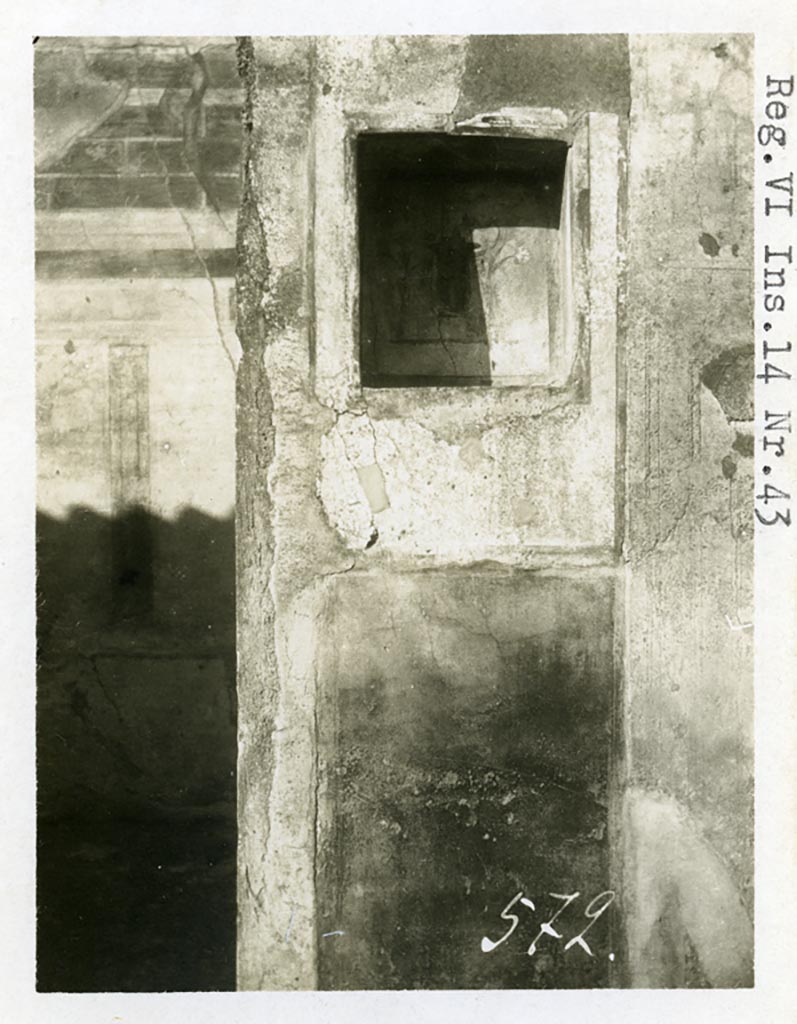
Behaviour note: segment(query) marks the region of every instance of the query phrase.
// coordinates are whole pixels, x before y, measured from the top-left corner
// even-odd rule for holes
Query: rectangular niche
[[[578,338],[575,329],[569,175],[570,148],[565,141],[535,138],[390,132],[360,134],[356,141],[357,194],[360,273],[360,360],[362,385],[369,387],[490,386],[530,385],[554,388],[567,386],[573,374]]]

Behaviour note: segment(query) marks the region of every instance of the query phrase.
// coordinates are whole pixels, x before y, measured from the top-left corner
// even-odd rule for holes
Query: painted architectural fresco
[[[241,90],[232,39],[39,39],[35,49],[38,562],[38,933],[38,989],[75,991],[231,988],[234,983],[235,903],[234,885],[236,737],[234,571],[234,384],[237,343],[234,326],[235,221],[239,198]]]

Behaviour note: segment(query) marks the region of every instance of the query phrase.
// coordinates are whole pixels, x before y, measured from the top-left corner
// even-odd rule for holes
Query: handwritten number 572
[[[583,913],[590,921],[579,933],[568,941],[565,946],[565,952],[574,945],[578,945],[590,956],[594,955],[584,936],[611,904],[616,896],[613,890],[607,890],[600,893],[590,901]],[[521,903],[532,910],[536,909],[534,903],[523,895],[522,891],[515,895],[501,912],[500,916],[503,920],[511,922],[510,926],[503,936],[494,941],[485,935],[481,941],[481,950],[486,953],[492,952],[512,935],[519,923],[519,916],[510,912],[516,904]],[[562,905],[549,920],[541,924],[538,932],[527,951],[528,956],[533,956],[537,949],[537,944],[545,934],[556,939],[562,939],[563,935],[553,927],[555,921],[580,894],[576,892],[571,894],[548,893],[551,897],[562,901]]]

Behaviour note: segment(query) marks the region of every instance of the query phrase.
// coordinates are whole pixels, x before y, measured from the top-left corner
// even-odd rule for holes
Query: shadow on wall
[[[189,508],[172,522],[135,507],[115,518],[84,508],[73,508],[63,521],[40,512],[37,522],[37,585],[38,983],[39,991],[176,990],[234,988],[236,744],[234,573],[234,525],[232,517],[217,519]]]

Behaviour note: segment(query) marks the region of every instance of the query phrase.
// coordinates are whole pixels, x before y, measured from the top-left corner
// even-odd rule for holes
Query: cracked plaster
[[[242,337],[239,528],[241,763],[242,873],[239,986],[295,988],[295,968],[265,955],[295,918],[293,899],[262,867],[274,815],[267,812],[292,748],[273,758],[273,727],[287,688],[307,695],[306,669],[292,676],[278,623],[301,616],[298,636],[310,648],[329,626],[314,586],[392,572],[392,603],[401,608],[402,569],[421,567],[428,552],[446,575],[490,570],[521,574],[534,543],[614,545],[614,404],[607,402],[607,420],[590,422],[583,409],[516,396],[445,390],[433,396],[357,392],[356,362],[336,361],[342,321],[324,316],[343,295],[349,303],[356,282],[346,258],[350,221],[330,218],[345,206],[343,159],[338,150],[342,96],[351,95],[354,108],[375,104],[384,115],[394,97],[412,124],[422,124],[427,68],[433,69],[435,103],[442,117],[479,113],[457,77],[481,44],[375,41],[258,40],[242,46],[251,140],[247,161],[248,187],[240,228]],[[701,862],[733,913],[750,905],[750,631],[728,629],[749,602],[752,532],[746,515],[749,459],[728,480],[727,463],[738,425],[699,379],[701,366],[746,339],[750,315],[747,293],[737,285],[750,275],[749,171],[738,148],[749,127],[749,45],[745,37],[631,37],[630,56],[632,104],[628,135],[629,207],[619,215],[628,232],[628,256],[620,249],[628,300],[620,323],[629,329],[621,380],[628,390],[623,569],[623,761],[614,766],[623,784],[667,796],[711,852]],[[652,923],[634,906],[633,850],[626,859],[630,984],[642,984],[652,971],[668,985],[683,977],[686,946],[674,949],[653,932],[679,926],[669,903]],[[593,198],[593,234],[608,247],[593,269],[593,287],[607,298],[593,306],[595,327],[614,337],[613,223],[618,210],[606,192]],[[312,776],[317,764],[307,706],[295,720],[294,772]],[[750,949],[743,943],[718,971],[697,939],[705,977],[746,984]],[[419,642],[442,672],[457,664],[457,653],[440,656],[441,625],[433,614],[418,625]],[[607,369],[597,348],[592,352],[592,402],[615,395],[614,363]],[[655,834],[649,837],[650,884],[675,866],[672,858],[658,859]],[[307,937],[301,977],[317,979],[317,951]],[[570,500],[579,507],[570,533],[557,518]],[[470,625],[474,643],[484,646],[485,623],[478,615]],[[514,105],[504,80],[490,109]],[[278,885],[271,904],[249,901],[268,884]],[[698,241],[704,232],[722,244],[709,258]],[[318,185],[315,210],[306,208],[307,183]],[[323,687],[329,667],[316,665],[316,685]],[[304,922],[312,920],[312,893],[305,894]],[[640,850],[644,840],[632,830],[626,838]],[[726,189],[717,189],[717,167],[722,167]],[[672,857],[689,857],[688,841]],[[611,108],[617,99],[596,89]],[[712,107],[711,121],[695,112]]]

